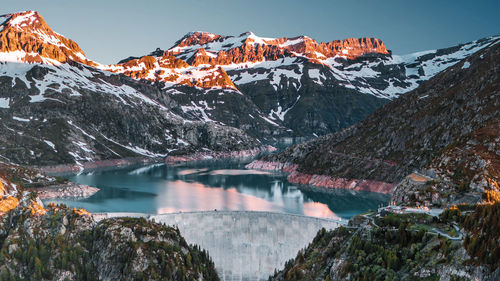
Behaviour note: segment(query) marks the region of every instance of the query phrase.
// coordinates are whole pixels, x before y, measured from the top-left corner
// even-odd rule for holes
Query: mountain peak
[[[247,31],[242,33],[238,36],[241,37],[248,37],[253,36],[258,37],[256,34],[251,31]]]
[[[222,37],[224,37],[223,36],[207,32],[199,31],[191,31],[193,32],[189,32],[176,42],[174,46],[179,47],[185,47],[195,45],[202,45],[216,40]]]
[[[338,56],[350,59],[354,59],[368,53],[378,53],[384,55],[389,53],[382,41],[375,38],[351,38],[323,43],[319,43],[313,39],[305,35],[289,38],[285,37],[279,38],[266,38],[255,35],[252,31],[247,31],[237,36],[226,36],[205,32],[191,32],[187,34],[182,38],[171,48],[166,52],[186,61],[191,65],[222,65],[275,60],[289,56],[299,56],[304,57],[310,60],[322,60]],[[198,51],[203,48],[203,51]]]
[[[70,61],[74,61],[84,63],[90,65],[95,65],[95,63],[86,59],[85,55],[79,46],[73,41],[53,31],[37,11],[26,11],[0,16],[0,22],[3,22],[0,26],[0,55],[2,60],[32,63],[42,63],[51,64],[64,63]]]
[[[8,14],[0,16],[2,18],[8,18],[8,21],[4,23],[11,27],[22,28],[37,26],[38,27],[43,26],[47,26],[46,23],[41,15],[36,11],[25,11],[21,12],[9,14]]]

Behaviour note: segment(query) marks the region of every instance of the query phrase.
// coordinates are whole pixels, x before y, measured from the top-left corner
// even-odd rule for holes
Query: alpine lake
[[[213,160],[175,165],[156,164],[145,166],[129,166],[117,168],[110,168],[79,174],[65,175],[70,181],[99,188],[100,191],[88,198],[69,198],[44,200],[44,204],[51,202],[58,204],[63,203],[71,207],[79,207],[95,213],[112,212],[125,212],[157,214],[181,212],[225,210],[250,211],[262,211],[295,214],[322,218],[339,219],[343,220],[377,207],[388,202],[390,198],[388,195],[378,193],[337,189],[322,192],[318,189],[289,183],[284,173],[253,170],[244,168],[249,161]]]

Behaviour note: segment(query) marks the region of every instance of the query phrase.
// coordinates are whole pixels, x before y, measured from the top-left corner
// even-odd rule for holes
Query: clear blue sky
[[[440,48],[470,41],[488,36],[500,34],[500,1],[445,0],[419,1],[391,0],[372,0],[368,1],[356,0],[245,0],[146,0],[142,1],[122,0],[28,0],[1,0],[0,14],[26,10],[38,10],[54,30],[76,41],[90,58],[103,63],[112,63],[129,56],[146,54],[158,47],[166,49],[188,32],[198,30],[227,35],[236,35],[249,30],[260,36],[267,37],[291,37],[301,35],[307,35],[319,41],[328,41],[350,37],[376,37],[382,39],[395,54],[403,54],[423,50]]]

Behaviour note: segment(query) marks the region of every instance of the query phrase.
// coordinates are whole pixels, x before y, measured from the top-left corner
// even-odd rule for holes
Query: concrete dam
[[[286,261],[296,256],[298,251],[310,244],[320,228],[333,229],[344,223],[336,220],[325,219],[288,214],[250,211],[205,211],[201,212],[176,213],[155,215],[120,213],[95,214],[96,219],[127,216],[138,217],[144,217],[169,225],[176,225],[185,239],[190,244],[196,244],[208,251],[214,262],[221,280],[229,281],[236,280],[266,280],[277,269],[282,269]]]

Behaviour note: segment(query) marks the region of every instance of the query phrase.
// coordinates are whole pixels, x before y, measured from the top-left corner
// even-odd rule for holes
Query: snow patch
[[[314,82],[318,84],[323,85],[323,81],[327,80],[326,79],[325,75],[321,73],[320,74],[320,69],[309,69],[308,73],[310,78],[313,79]]]
[[[89,134],[85,131],[76,125],[70,120],[68,120],[67,123],[72,126],[79,130],[81,133],[90,138],[94,140],[95,140],[95,137]]]
[[[22,27],[26,26],[31,25],[38,21],[38,19],[36,16],[34,11],[30,11],[30,12],[23,14],[25,15],[20,15],[13,19],[9,21],[9,25],[13,27]]]
[[[263,116],[259,116],[267,122],[275,126],[279,127],[279,125],[271,120]]]
[[[46,140],[43,141],[55,151],[57,152],[57,150],[55,148],[55,144],[50,141]]]
[[[168,154],[164,154],[154,153],[143,148],[136,146],[134,146],[134,147],[121,144],[116,141],[112,140],[112,139],[107,137],[101,133],[101,136],[107,140],[115,144],[132,151],[138,154],[150,157],[166,157],[167,155]]]
[[[4,108],[5,109],[10,108],[9,104],[10,102],[10,98],[0,98],[0,108]]]
[[[24,122],[29,122],[30,120],[31,119],[26,119],[24,118],[13,116],[12,119],[17,121]]]
[[[294,45],[305,42],[303,37],[300,37],[292,40],[289,39],[282,44],[279,45],[279,47],[286,47]]]

